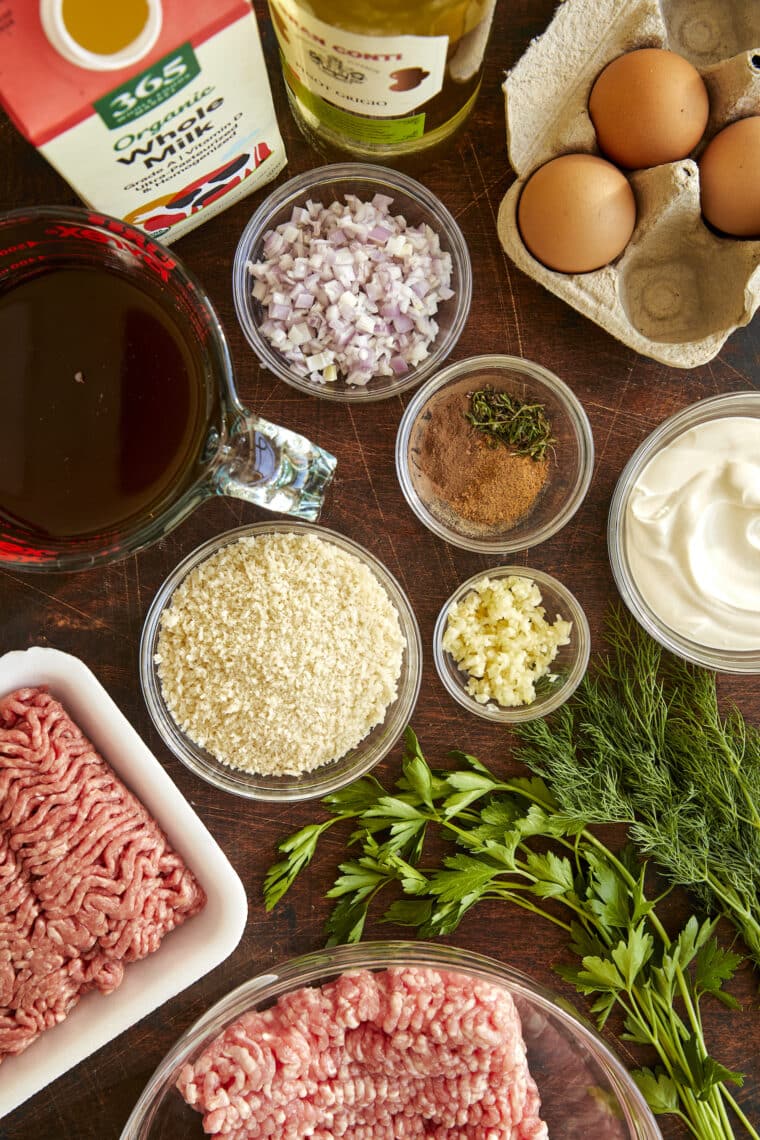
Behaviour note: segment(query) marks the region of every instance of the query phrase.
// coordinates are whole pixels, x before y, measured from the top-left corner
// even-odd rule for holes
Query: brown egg
[[[760,238],[760,115],[735,121],[715,135],[704,151],[699,163],[701,203],[704,217],[713,226],[731,236]]]
[[[600,149],[608,158],[626,168],[637,169],[680,160],[688,155],[698,143],[705,129],[709,112],[708,93],[702,78],[692,64],[678,54],[663,49],[649,48],[628,52],[609,63],[594,82],[589,101],[589,113],[595,128]]]
[[[630,184],[622,172],[604,159],[586,154],[567,154],[552,160],[534,172],[523,189],[518,206],[518,224],[523,241],[533,256],[550,268],[569,273],[582,273],[602,267],[619,255],[631,237],[636,219],[636,204]]]

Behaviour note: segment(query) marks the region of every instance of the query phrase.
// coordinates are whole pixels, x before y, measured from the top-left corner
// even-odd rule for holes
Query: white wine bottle
[[[483,60],[497,0],[350,0],[268,0],[280,49],[284,77],[292,111],[301,129],[311,141],[367,158],[390,159],[434,145],[448,137],[464,120],[474,104],[481,83]]]

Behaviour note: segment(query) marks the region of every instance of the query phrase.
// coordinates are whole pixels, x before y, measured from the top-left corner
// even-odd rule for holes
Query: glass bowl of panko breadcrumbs
[[[181,562],[161,586],[146,616],[140,646],[140,673],[143,692],[152,720],[168,748],[195,774],[221,789],[253,800],[290,801],[321,797],[364,775],[388,753],[410,720],[420,687],[422,650],[418,626],[405,592],[381,562],[358,544],[333,531],[301,522],[275,521],[239,527],[204,543]]]

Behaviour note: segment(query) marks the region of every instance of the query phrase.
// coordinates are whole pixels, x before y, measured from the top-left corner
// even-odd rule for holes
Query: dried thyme
[[[556,443],[544,405],[525,402],[505,391],[497,391],[490,387],[485,387],[470,394],[471,411],[464,413],[467,419],[477,430],[486,434],[489,446],[496,447],[501,443],[507,445],[518,455],[528,456],[537,461],[544,459],[548,449]]]

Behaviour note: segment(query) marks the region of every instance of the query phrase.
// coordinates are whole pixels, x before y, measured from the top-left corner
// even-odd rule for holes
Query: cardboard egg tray
[[[634,350],[669,365],[688,369],[714,358],[732,331],[750,321],[760,303],[760,241],[723,238],[708,228],[701,217],[698,159],[702,149],[717,131],[736,119],[760,113],[760,2],[751,0],[563,0],[545,34],[534,40],[504,82],[508,155],[517,178],[500,205],[498,231],[502,246],[518,267]],[[602,269],[582,274],[564,274],[546,268],[529,253],[520,237],[516,217],[518,198],[530,173],[550,159],[569,152],[600,153],[586,104],[594,81],[606,64],[624,52],[643,47],[664,47],[683,55],[698,69],[708,88],[711,114],[702,141],[686,160],[629,173],[637,204],[637,227],[621,256]]]

